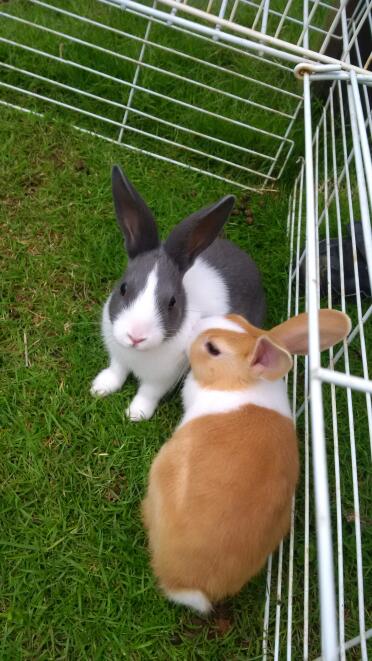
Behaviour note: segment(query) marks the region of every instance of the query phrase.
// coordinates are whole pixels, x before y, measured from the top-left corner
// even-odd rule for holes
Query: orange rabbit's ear
[[[243,316],[236,314],[229,314],[225,317],[238,325],[254,337],[265,332],[264,331],[249,323]]]
[[[291,318],[279,325],[273,328],[269,333],[271,338],[281,344],[292,354],[304,355],[308,354],[308,313],[303,313],[299,315]],[[349,333],[351,329],[351,320],[347,315],[339,311],[328,309],[323,309],[319,311],[319,325],[320,347],[321,351],[325,350],[344,339]]]
[[[290,354],[282,347],[278,345],[267,335],[261,335],[256,341],[250,364],[250,367],[255,375],[268,380],[276,380],[288,373],[292,366],[292,359]]]

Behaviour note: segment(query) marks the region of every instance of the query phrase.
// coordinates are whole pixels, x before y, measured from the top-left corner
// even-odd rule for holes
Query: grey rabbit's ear
[[[127,178],[123,174],[119,166],[114,165],[112,169],[112,191],[117,220],[120,228],[124,236],[128,257],[133,258],[141,253],[155,249],[159,246],[159,240],[155,221],[152,213],[144,201]]]
[[[196,212],[179,223],[171,233],[165,242],[164,247],[167,253],[177,265],[182,273],[191,267],[198,255],[204,251],[217,237],[220,231],[227,220],[233,208],[235,201],[235,197],[231,195],[223,198],[217,202]]]

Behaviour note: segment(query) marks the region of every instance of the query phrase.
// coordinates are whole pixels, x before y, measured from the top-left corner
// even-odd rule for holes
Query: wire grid
[[[371,395],[372,387],[369,371],[372,344],[371,299],[363,297],[360,286],[354,223],[362,221],[370,282],[372,286],[372,244],[371,225],[372,187],[370,146],[372,139],[371,96],[366,85],[358,85],[352,73],[348,83],[338,80],[334,82],[316,129],[311,131],[310,79],[305,80],[305,126],[308,144],[289,204],[287,229],[290,245],[288,316],[309,310],[310,347],[316,329],[317,307],[336,307],[348,313],[353,321],[353,331],[340,349],[331,350],[320,359],[318,349],[310,351],[309,360],[295,357],[290,386],[303,457],[303,474],[293,514],[289,541],[280,546],[278,558],[270,559],[268,567],[263,652],[263,658],[316,658],[322,650],[317,636],[320,601],[323,659],[358,658],[366,660],[372,651],[372,582],[370,576],[371,549],[372,425]],[[352,240],[356,297],[345,297],[345,278],[342,249],[340,251],[341,279],[340,301],[332,289],[332,267],[330,239],[337,238],[339,249],[349,223]],[[342,21],[344,47],[352,40],[360,24],[354,18],[347,22],[344,14]],[[326,298],[320,298],[320,277],[326,284]],[[355,56],[362,65],[358,42],[354,39]],[[319,255],[319,243],[326,240],[326,255]],[[372,18],[370,12],[365,19],[372,37]],[[304,292],[304,271],[307,266],[309,284]],[[296,575],[296,569],[303,560],[303,575]],[[336,600],[334,604],[333,563],[335,568]],[[315,546],[314,526],[317,526],[317,553]],[[294,621],[303,621],[303,627],[293,626]],[[315,578],[320,578],[320,593]]]
[[[12,3],[1,11],[2,29],[0,38],[1,102],[41,114],[52,112],[67,119],[78,128],[127,147],[217,178],[245,189],[273,190],[293,150],[291,131],[300,109],[302,90],[293,77],[292,66],[302,60],[299,55],[285,53],[290,62],[277,60],[284,53],[262,44],[268,51],[255,52],[247,48],[248,40],[221,29],[219,24],[205,25],[205,21],[181,23],[180,8],[191,10],[192,6],[179,3],[172,7],[156,1],[149,3],[96,1],[81,3],[81,11],[76,11],[76,2],[29,0],[14,14]],[[210,18],[241,20],[245,25],[270,31],[277,40],[289,32],[295,44],[303,45],[305,34],[315,48],[320,49],[330,40],[326,27],[333,24],[339,13],[328,3],[315,1],[305,26],[299,4],[289,0],[281,3],[281,11],[272,9],[269,2],[256,3],[246,0],[212,2],[201,3]],[[115,50],[107,47],[107,37],[115,40]],[[101,19],[97,20],[97,3],[101,6]]]
[[[362,220],[370,277],[372,273],[371,204],[372,171],[369,146],[372,136],[370,93],[359,42],[360,30],[367,25],[372,36],[371,1],[358,0],[353,15],[347,19],[344,0],[336,8],[325,2],[299,2],[235,1],[135,3],[131,0],[102,1],[102,20],[93,20],[89,12],[92,5],[85,2],[82,15],[62,4],[29,0],[22,15],[11,16],[11,7],[1,13],[7,36],[0,37],[7,54],[3,61],[2,103],[42,114],[50,107],[72,116],[75,126],[111,141],[237,185],[258,190],[273,188],[292,152],[291,130],[304,102],[306,147],[289,205],[287,229],[291,248],[289,279],[288,315],[309,310],[310,359],[295,359],[289,385],[303,452],[303,475],[293,511],[290,537],[268,563],[263,629],[263,658],[313,659],[322,653],[322,659],[348,658],[349,650],[364,660],[368,658],[368,640],[372,639],[371,585],[365,541],[371,529],[370,507],[372,426],[368,357],[371,350],[370,299],[363,299],[355,266],[356,302],[346,299],[343,277],[340,307],[353,317],[353,331],[342,347],[319,359],[316,310],[319,304],[337,306],[331,290],[331,259],[329,246],[320,264],[318,241],[335,237],[341,242],[349,222],[355,252],[355,221]],[[334,80],[318,125],[312,131],[311,89],[324,79]],[[303,55],[313,66],[303,77],[303,88],[294,82],[292,67],[303,62]],[[326,53],[331,41],[342,57],[340,71]],[[267,127],[260,132],[255,125],[255,111],[267,115]],[[319,273],[327,279],[327,300],[319,300]],[[309,284],[304,297],[299,277],[306,264]],[[20,25],[29,27],[29,43],[16,39]],[[117,38],[115,52],[104,46],[107,33]],[[179,73],[186,60],[190,65],[190,77]],[[186,89],[195,91],[191,102],[180,94]],[[331,70],[317,68],[317,64],[332,64]],[[226,126],[231,127],[231,139],[226,141]],[[333,32],[340,18],[342,31]],[[252,31],[241,36],[239,27]],[[278,84],[271,84],[273,70]],[[357,604],[350,594],[358,594]]]
[[[174,25],[178,16],[200,18],[213,25],[218,32],[212,37],[217,40],[225,35],[218,35],[221,28],[234,31],[254,37],[253,31],[257,32],[257,38],[264,44],[266,35],[270,39],[266,42],[287,51],[299,52],[297,48],[293,51],[289,46],[303,47],[307,34],[308,43],[307,48],[323,53],[331,40],[341,40],[340,35],[334,34],[334,28],[338,21],[343,7],[347,4],[346,0],[341,3],[341,7],[337,7],[334,3],[321,0],[313,0],[305,21],[303,14],[303,5],[295,0],[280,0],[276,2],[269,0],[262,0],[258,2],[254,0],[159,0],[157,4],[159,10],[169,14],[168,21]],[[151,7],[151,1],[132,2],[128,0],[110,0],[114,4],[129,7],[134,11],[142,12],[146,6]]]

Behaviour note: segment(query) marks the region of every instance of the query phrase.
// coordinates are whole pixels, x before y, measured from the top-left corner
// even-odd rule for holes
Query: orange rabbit
[[[148,531],[153,568],[161,588],[169,599],[202,612],[209,612],[213,603],[237,592],[258,572],[289,530],[292,499],[298,478],[299,468],[297,440],[283,378],[292,367],[291,354],[306,354],[308,349],[307,314],[301,314],[268,331],[256,328],[241,317],[234,315],[202,320],[198,329],[199,334],[190,349],[191,372],[186,380],[183,392],[185,414],[173,436],[160,450],[151,467],[147,494],[143,504],[144,523]],[[351,328],[349,317],[340,312],[322,309],[319,314],[320,340],[322,350],[328,348],[346,336]]]

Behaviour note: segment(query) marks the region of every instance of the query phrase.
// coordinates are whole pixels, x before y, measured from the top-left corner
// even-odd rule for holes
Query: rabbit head
[[[234,204],[235,198],[231,196],[224,197],[216,203],[193,214],[185,219],[176,226],[164,243],[160,242],[154,217],[146,204],[118,166],[114,166],[112,172],[112,191],[117,220],[125,241],[126,250],[129,258],[127,268],[113,290],[109,303],[109,315],[114,337],[118,343],[124,347],[132,347],[142,351],[158,346],[164,341],[173,337],[180,331],[187,312],[187,298],[183,283],[183,277],[195,260],[216,238],[229,216]]]
[[[308,354],[308,314],[304,313],[290,319],[268,331],[257,328],[238,315],[227,315],[226,317],[205,319],[200,322],[195,329],[195,333],[199,333],[190,348],[190,363],[195,378],[203,387],[226,390],[240,389],[259,379],[274,381],[283,377],[289,372],[292,366],[292,354],[304,355]],[[351,328],[351,321],[347,315],[336,310],[322,309],[319,313],[319,333],[321,351],[329,348],[347,336]]]

